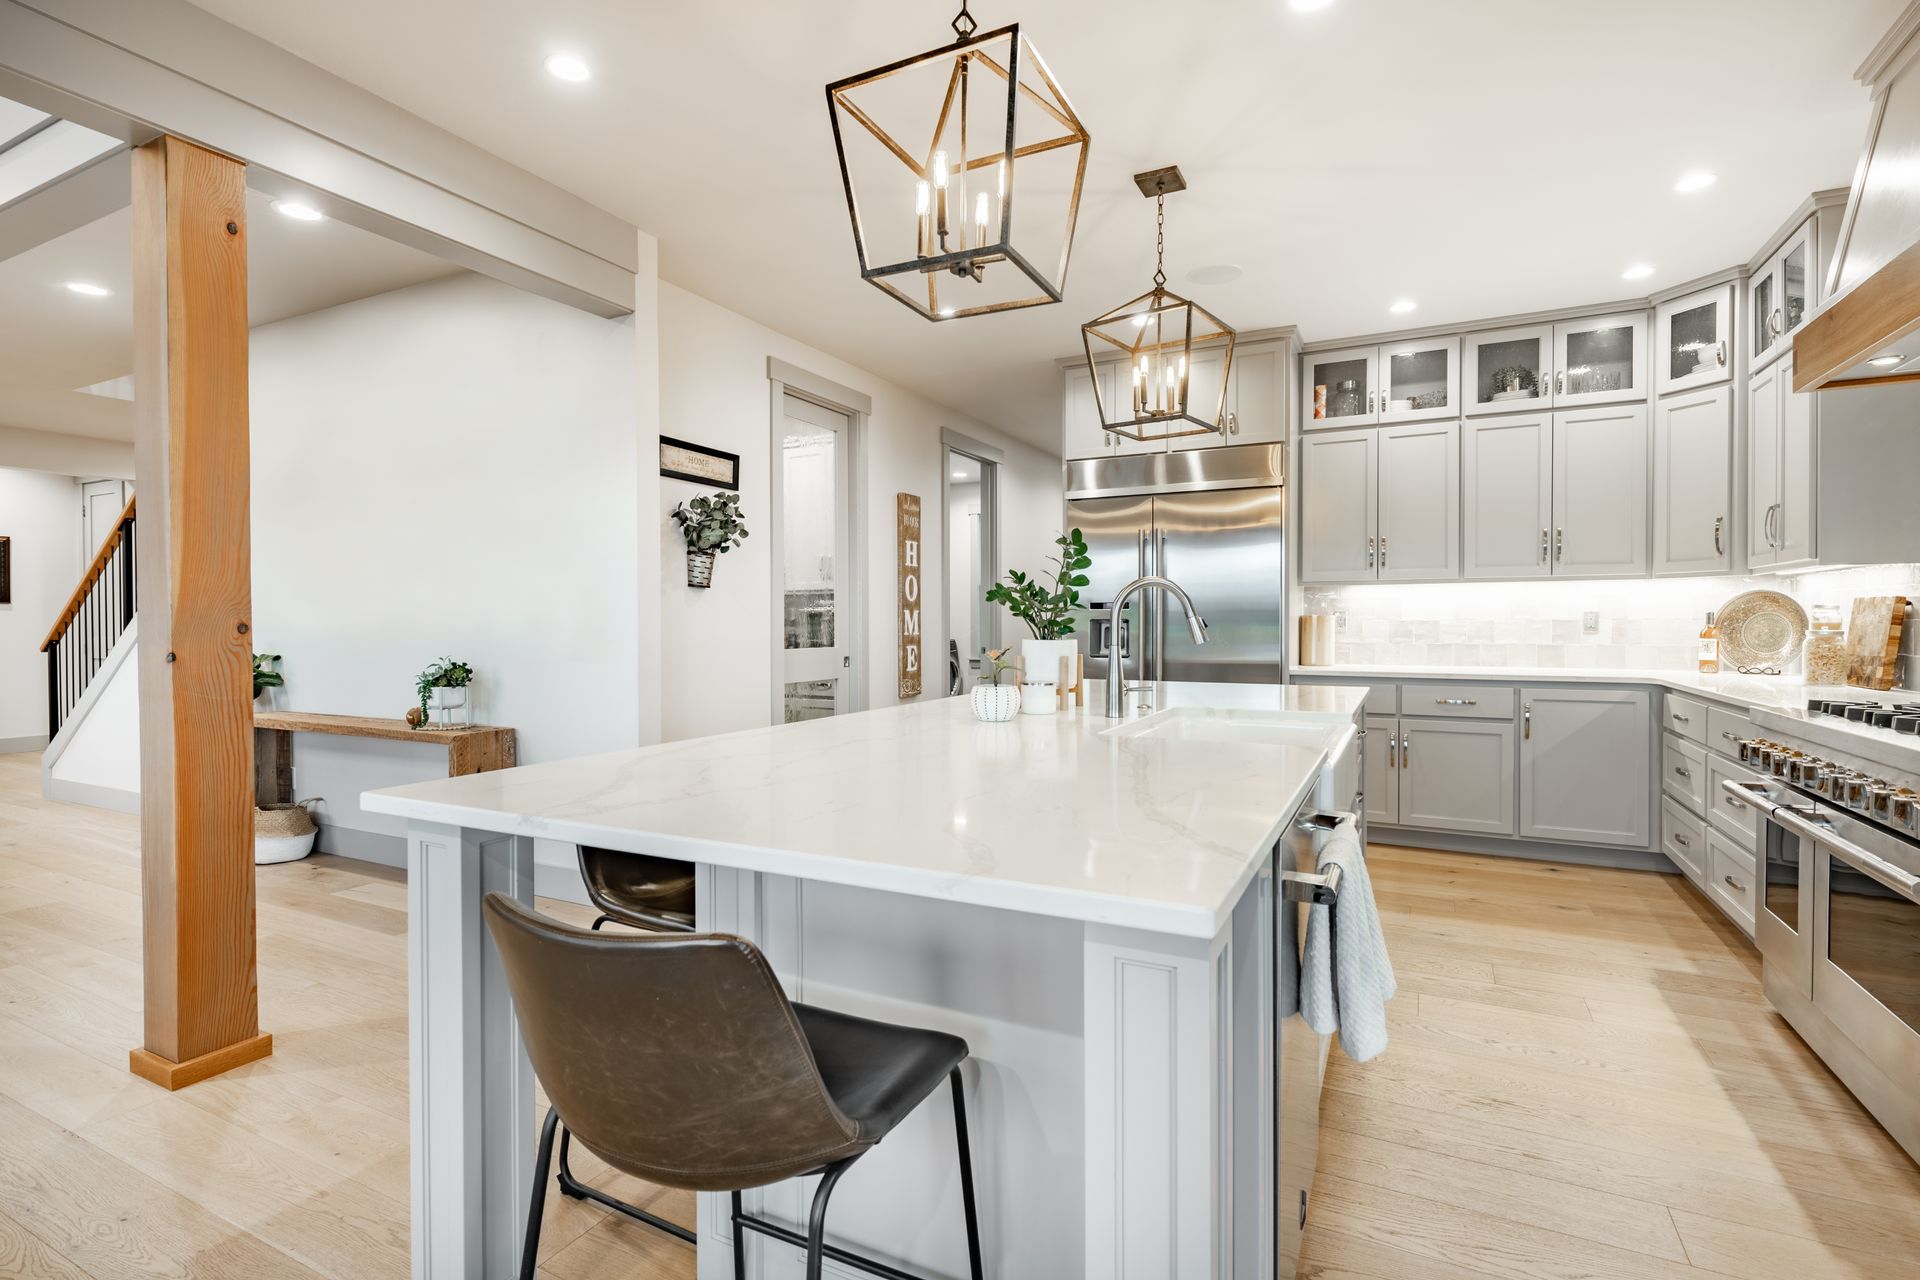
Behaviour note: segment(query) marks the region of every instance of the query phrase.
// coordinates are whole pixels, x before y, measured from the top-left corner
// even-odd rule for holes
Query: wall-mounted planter
[[[689,550],[687,554],[687,583],[690,588],[711,588],[716,558],[716,552],[709,550]]]

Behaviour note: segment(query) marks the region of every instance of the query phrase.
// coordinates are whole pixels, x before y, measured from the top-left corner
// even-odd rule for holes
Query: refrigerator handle
[[[1151,633],[1153,648],[1153,679],[1158,681],[1166,679],[1164,664],[1165,631],[1169,602],[1161,592],[1152,593],[1153,625]],[[1166,534],[1156,528],[1154,536],[1154,552],[1153,571],[1156,575],[1165,576],[1166,569],[1165,556]]]

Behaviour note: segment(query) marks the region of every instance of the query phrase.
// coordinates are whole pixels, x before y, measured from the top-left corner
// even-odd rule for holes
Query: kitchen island
[[[1302,811],[1350,808],[1363,689],[1168,684],[1154,688],[1151,713],[1111,722],[1091,706],[999,724],[976,723],[965,698],[944,700],[371,792],[364,807],[407,818],[414,1275],[427,1278],[513,1275],[531,1180],[535,1131],[531,1073],[479,903],[491,891],[531,904],[536,837],[678,858],[698,865],[698,927],[754,939],[796,999],[964,1035],[974,1054],[965,1071],[988,1271],[1002,1278],[1129,1275],[1264,1276],[1297,1244],[1298,1213],[1313,1166],[1307,1095],[1316,1099],[1325,1045],[1283,1014],[1292,992],[1293,917],[1276,885],[1312,856],[1298,825]],[[965,1272],[950,1117],[923,1107],[848,1176],[834,1203],[833,1236],[928,1275]],[[700,1196],[699,1276],[733,1275],[725,1195]],[[748,1211],[801,1222],[810,1179],[749,1193]],[[754,1236],[749,1275],[798,1275],[796,1250]],[[1290,1115],[1303,1125],[1300,1143],[1273,1138]]]

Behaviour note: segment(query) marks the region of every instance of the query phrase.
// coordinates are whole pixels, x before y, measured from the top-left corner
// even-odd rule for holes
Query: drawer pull
[[[1723,802],[1726,806],[1741,810],[1744,810],[1750,807],[1744,802],[1739,800],[1729,794],[1723,796]]]
[[[1683,766],[1675,766],[1673,772],[1677,775],[1683,778],[1691,778],[1692,774],[1688,769]]]
[[[1722,730],[1720,736],[1724,739],[1737,742],[1739,740],[1738,735],[1731,731]]]
[[[1747,887],[1741,884],[1729,875],[1723,875],[1723,882],[1739,893],[1743,894],[1747,892]]]
[[[1676,712],[1670,714],[1675,721],[1683,723],[1690,723],[1690,717]]]
[[[1477,699],[1469,698],[1435,698],[1436,705],[1467,706],[1477,705]]]
[[[1690,841],[1685,837],[1676,832],[1672,834],[1672,839],[1679,845],[1683,847],[1690,847]]]

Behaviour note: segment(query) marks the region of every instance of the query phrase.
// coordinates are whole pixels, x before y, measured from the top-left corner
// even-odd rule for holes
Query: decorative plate
[[[1800,654],[1808,624],[1807,614],[1793,598],[1775,591],[1757,590],[1743,593],[1726,602],[1716,616],[1723,664],[1740,671],[1784,671]]]

